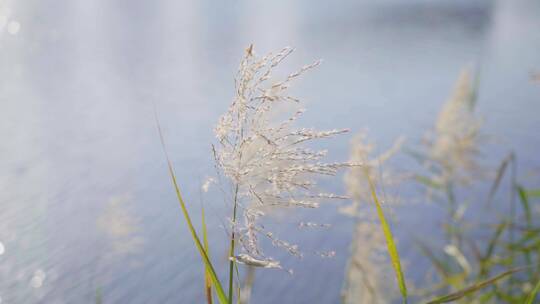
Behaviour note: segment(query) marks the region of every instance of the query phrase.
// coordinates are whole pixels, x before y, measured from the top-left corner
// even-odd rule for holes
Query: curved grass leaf
[[[532,218],[531,211],[528,198],[528,195],[525,189],[522,186],[516,185],[520,200],[522,204],[526,219],[527,225],[529,227],[531,226],[532,222]]]
[[[503,221],[497,225],[496,230],[493,236],[490,240],[488,244],[488,249],[487,247],[486,253],[483,258],[483,260],[490,260],[498,244],[500,238],[505,230],[509,225],[507,221]]]
[[[527,298],[525,304],[533,304],[537,294],[540,290],[540,281],[538,281],[536,285],[532,291]]]
[[[428,187],[429,188],[437,189],[439,190],[444,188],[444,186],[428,177],[416,174],[414,177],[416,181]]]
[[[207,265],[205,265],[205,289],[206,293],[207,301],[208,304],[212,304],[213,300],[212,299],[212,281],[210,271]],[[204,206],[202,206],[201,209],[202,222],[203,237],[203,241],[204,249],[208,257],[210,258],[210,254],[207,233],[207,228],[205,219],[205,215]]]
[[[502,279],[517,272],[523,271],[528,267],[520,267],[522,268],[517,268],[507,271],[488,279],[474,284],[466,288],[462,289],[458,291],[435,299],[426,304],[434,304],[445,303],[455,301],[493,284]]]
[[[514,157],[513,153],[511,153],[503,159],[497,170],[496,176],[494,181],[491,187],[489,192],[488,197],[486,204],[489,206],[493,200],[494,197],[500,185],[500,183],[503,177],[510,162],[513,161]]]
[[[375,187],[369,175],[369,173],[366,168],[365,172],[370,188],[372,197],[376,207],[378,215],[386,241],[387,245],[387,249],[391,259],[392,264],[398,283],[402,298],[403,303],[407,303],[407,291],[405,279],[403,273],[401,266],[399,254],[393,238],[393,236],[388,223],[384,215],[383,210],[376,193]]]
[[[473,110],[475,109],[478,99],[478,95],[480,83],[480,73],[481,69],[480,68],[476,68],[474,73],[474,77],[472,81],[471,86],[469,97],[469,101],[470,109]]]
[[[185,219],[194,242],[204,263],[208,270],[213,284],[215,287],[218,298],[221,304],[225,304],[229,302],[224,292],[221,284],[219,280],[212,264],[202,244],[200,239],[197,234],[190,217],[185,203],[182,197],[170,159],[167,152],[160,124],[156,112],[154,112],[161,143],[166,158],[169,174],[175,189],[176,195],[181,207],[181,209]]]
[[[95,303],[98,304],[102,304],[103,302],[101,289],[98,287],[96,290],[95,299]]]
[[[531,189],[526,191],[528,197],[533,198],[540,198],[540,189]]]
[[[416,240],[417,243],[419,247],[422,252],[431,262],[441,277],[442,278],[446,278],[450,276],[450,268],[448,264],[443,260],[437,257],[436,256],[430,248],[423,242],[419,240]]]

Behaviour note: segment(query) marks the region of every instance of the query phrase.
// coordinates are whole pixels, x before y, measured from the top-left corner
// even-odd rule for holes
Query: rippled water
[[[157,104],[171,156],[194,217],[198,217],[201,198],[208,206],[214,258],[225,266],[221,199],[215,194],[201,197],[199,183],[213,171],[210,147],[213,126],[233,96],[233,76],[244,47],[253,42],[260,53],[291,45],[298,49],[286,66],[292,68],[322,57],[325,63],[296,84],[295,92],[306,101],[308,110],[302,124],[320,128],[349,127],[354,132],[368,128],[372,138],[385,147],[401,134],[416,143],[434,119],[462,67],[469,64],[481,66],[479,111],[486,119],[485,132],[495,134],[504,144],[487,152],[486,159],[497,159],[510,147],[516,147],[521,167],[538,169],[540,86],[529,81],[530,72],[540,70],[540,3],[533,1],[344,1],[314,5],[312,1],[228,2],[200,1],[0,1],[0,160],[0,303],[91,303],[101,296],[106,303],[195,303],[203,301],[202,268],[180,213],[167,174],[153,118],[152,101]],[[352,228],[351,220],[337,214],[333,204],[316,211],[293,218],[282,218],[276,232],[301,245],[307,256],[299,261],[277,250],[271,253],[296,271],[294,277],[279,271],[259,271],[255,277],[254,303],[338,303]],[[298,230],[295,224],[302,217],[333,224],[333,228],[319,233]],[[350,135],[327,142],[332,148],[331,159],[346,159]],[[403,227],[409,227],[430,216],[429,210],[408,209],[402,212]],[[405,231],[397,231],[404,255],[414,254]],[[334,259],[322,259],[310,253],[320,249],[333,249],[338,253]],[[324,184],[327,189],[343,192],[340,179]],[[396,165],[407,168],[407,161]],[[429,229],[429,220],[421,223]]]

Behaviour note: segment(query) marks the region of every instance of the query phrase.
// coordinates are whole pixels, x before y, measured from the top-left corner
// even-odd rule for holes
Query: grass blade
[[[526,191],[528,197],[531,198],[540,198],[540,189],[531,189]]]
[[[501,236],[504,231],[508,226],[508,222],[504,221],[503,221],[497,225],[494,235],[490,241],[489,241],[485,256],[482,258],[485,260],[490,260],[492,256]]]
[[[98,304],[102,304],[103,302],[101,289],[99,288],[96,289],[95,299],[95,303]]]
[[[527,227],[531,227],[532,221],[531,211],[528,198],[528,195],[525,189],[521,186],[518,185],[516,186],[524,211],[526,217]]]
[[[213,303],[212,298],[212,281],[210,271],[207,265],[205,265],[205,289],[206,293],[207,301],[208,304],[212,304]],[[207,233],[207,228],[205,220],[205,215],[204,206],[201,207],[202,221],[203,241],[204,249],[209,259],[210,259],[210,254]]]
[[[420,240],[416,240],[420,249],[425,256],[430,260],[439,274],[442,278],[446,278],[451,275],[450,274],[450,270],[447,264],[443,261],[436,257],[432,250],[424,243]]]
[[[509,163],[511,162],[513,158],[513,154],[510,154],[506,157],[505,157],[499,166],[497,170],[496,176],[494,181],[492,185],[488,196],[487,205],[491,205],[491,203],[500,185],[500,183],[505,173]]]
[[[366,168],[365,172],[370,188],[372,197],[376,207],[378,215],[383,231],[387,244],[387,249],[391,259],[392,265],[394,269],[402,297],[403,303],[407,303],[407,291],[405,279],[403,273],[401,266],[399,254],[393,238],[393,236],[388,223],[385,218],[383,210],[376,193],[375,187],[369,175],[369,173]]]
[[[536,298],[537,293],[540,291],[540,280],[539,280],[534,288],[527,298],[525,304],[533,304],[533,303]]]
[[[190,217],[185,203],[182,197],[170,159],[167,152],[160,124],[157,115],[156,110],[154,113],[160,139],[163,150],[166,158],[169,174],[175,189],[176,195],[181,207],[182,212],[185,219],[194,242],[205,265],[209,271],[212,282],[215,287],[218,298],[221,304],[225,304],[229,302],[224,292],[221,284],[219,280],[212,264],[208,256],[205,251],[200,239],[197,234]]]
[[[434,181],[428,177],[416,174],[414,177],[416,181],[428,187],[428,188],[439,189],[443,189],[443,185]]]
[[[470,91],[469,100],[470,109],[473,111],[477,103],[478,97],[479,88],[480,80],[480,70],[481,69],[477,68],[474,74],[474,78],[472,82]]]
[[[429,157],[425,154],[421,152],[408,148],[404,148],[403,151],[406,155],[407,154],[416,160],[418,163],[423,164]]]
[[[517,268],[504,272],[486,280],[473,284],[473,285],[455,292],[438,298],[427,303],[428,304],[434,304],[445,303],[455,301],[460,299],[477,291],[493,284],[501,279],[520,271],[527,269],[527,267],[523,267],[521,268]]]

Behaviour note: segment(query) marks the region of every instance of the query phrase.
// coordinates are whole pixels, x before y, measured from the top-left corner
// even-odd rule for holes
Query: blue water
[[[467,65],[480,66],[481,78],[478,111],[485,119],[484,131],[502,143],[485,152],[485,161],[497,161],[513,146],[524,171],[538,170],[540,84],[530,81],[530,72],[540,71],[540,4],[536,1],[344,1],[315,4],[311,1],[224,2],[206,1],[25,1],[0,2],[0,15],[21,25],[18,31],[6,24],[0,32],[0,243],[5,250],[0,256],[0,303],[94,303],[99,294],[106,303],[203,303],[203,269],[184,223],[170,183],[153,118],[152,102],[156,103],[172,159],[192,215],[198,219],[201,199],[207,205],[213,255],[221,274],[226,274],[222,200],[216,195],[199,195],[200,182],[213,172],[210,144],[214,141],[212,129],[234,94],[233,77],[244,48],[252,42],[260,54],[289,45],[298,49],[285,66],[294,68],[322,57],[325,63],[295,84],[295,94],[305,100],[308,111],[300,124],[320,128],[350,128],[353,133],[367,128],[371,138],[384,148],[402,134],[414,145],[431,126],[442,104],[450,93],[460,70]],[[295,271],[294,277],[280,271],[257,271],[253,293],[254,303],[338,303],[352,229],[352,221],[336,213],[336,205],[329,205],[312,212],[278,219],[277,234],[299,245],[306,255],[301,261],[274,248],[270,254]],[[423,227],[427,237],[434,222],[428,220],[434,210],[411,207],[401,211],[403,227]],[[327,142],[331,160],[347,159],[350,134]],[[298,230],[295,224],[302,219],[333,223],[332,228],[321,232]],[[398,230],[400,250],[414,261],[415,251],[405,228]],[[323,182],[325,189],[344,192],[340,177]],[[336,250],[336,258],[324,260],[311,253],[318,250]],[[405,158],[392,164],[406,170],[412,161]]]

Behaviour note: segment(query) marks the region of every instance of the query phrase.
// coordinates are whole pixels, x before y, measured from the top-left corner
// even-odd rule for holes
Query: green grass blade
[[[476,283],[466,288],[460,290],[456,292],[440,297],[429,302],[426,304],[434,304],[445,303],[455,301],[460,299],[475,292],[493,284],[502,279],[517,272],[527,269],[527,267],[520,268],[512,269],[511,270],[504,272],[486,280]]]
[[[96,289],[95,299],[95,303],[98,304],[102,304],[103,302],[101,289],[99,288]]]
[[[416,181],[430,188],[441,190],[439,189],[443,189],[443,185],[434,181],[428,177],[416,174],[414,177]]]
[[[414,150],[409,148],[404,148],[403,151],[406,155],[407,154],[413,158],[418,162],[421,164],[422,164],[429,158],[426,154],[419,151]]]
[[[238,263],[235,263],[234,266],[236,275],[237,287],[237,303],[240,304],[242,299],[241,292],[242,286],[239,279],[240,277],[238,266]]]
[[[478,302],[481,303],[493,303],[492,298],[496,295],[495,291],[493,291],[485,293],[478,298]]]
[[[159,121],[157,117],[157,113],[155,111],[155,118],[159,134],[162,147],[166,158],[169,174],[171,178],[173,185],[175,189],[176,195],[181,207],[181,209],[185,219],[194,242],[206,267],[208,268],[212,281],[212,282],[215,287],[218,298],[221,304],[229,303],[221,284],[219,280],[212,264],[208,256],[205,251],[200,239],[197,234],[190,217],[185,203],[182,197],[170,159],[167,152],[161,128]]]
[[[531,189],[526,191],[528,197],[531,198],[540,198],[540,189]]]
[[[522,204],[526,219],[527,225],[527,227],[531,227],[532,223],[532,218],[531,211],[528,198],[528,195],[525,189],[521,186],[517,185],[516,187],[518,192],[519,197]]]
[[[497,170],[496,176],[494,181],[491,187],[489,192],[487,201],[487,205],[491,205],[491,203],[500,185],[500,183],[504,175],[509,164],[513,157],[513,154],[509,155],[503,159]]]
[[[424,243],[420,240],[416,240],[420,249],[425,256],[430,260],[439,274],[442,278],[446,278],[451,275],[450,274],[450,270],[448,264],[446,263],[442,260],[436,257],[432,250]]]
[[[497,225],[496,230],[493,236],[490,240],[485,254],[483,257],[483,260],[490,260],[499,242],[500,238],[505,230],[508,226],[508,222],[504,221],[503,221]]]
[[[210,271],[207,265],[205,265],[205,289],[206,293],[207,301],[208,304],[212,304],[213,303],[212,294],[212,280],[211,276]],[[210,259],[210,253],[207,232],[207,228],[205,219],[205,215],[204,206],[202,206],[201,209],[202,222],[203,240],[204,249],[209,259]]]
[[[540,291],[540,280],[539,280],[534,288],[527,298],[525,304],[533,304],[536,298],[537,293]]]
[[[488,276],[492,266],[492,257],[500,241],[501,237],[503,233],[507,228],[509,224],[505,221],[498,224],[493,237],[489,240],[486,252],[480,259],[480,278],[484,278]]]
[[[399,254],[393,238],[393,236],[388,223],[385,218],[383,210],[376,193],[375,187],[371,179],[367,170],[365,170],[365,173],[370,186],[371,194],[377,210],[378,215],[383,231],[386,241],[387,245],[387,249],[395,272],[399,287],[402,297],[403,303],[407,303],[407,291],[405,279],[403,273],[401,266]]]
[[[469,96],[469,100],[470,110],[474,110],[477,103],[478,97],[479,88],[480,80],[480,70],[481,69],[477,68],[474,74],[474,77],[472,81],[470,94]]]

